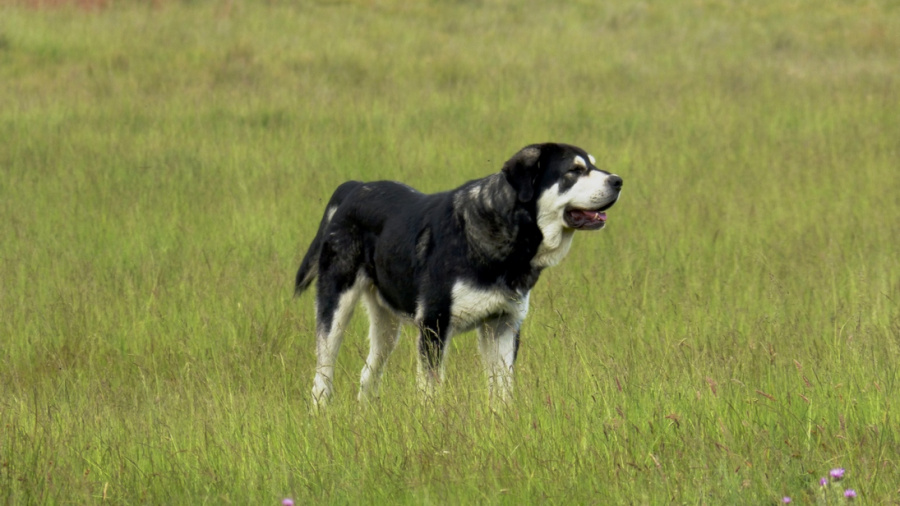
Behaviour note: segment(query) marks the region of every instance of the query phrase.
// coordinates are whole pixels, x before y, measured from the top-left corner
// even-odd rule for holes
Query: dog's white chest
[[[479,287],[464,281],[457,281],[453,287],[451,295],[451,326],[455,332],[463,332],[469,330],[488,318],[500,315],[512,315],[520,322],[525,319],[528,309],[528,293],[522,294],[499,289]]]

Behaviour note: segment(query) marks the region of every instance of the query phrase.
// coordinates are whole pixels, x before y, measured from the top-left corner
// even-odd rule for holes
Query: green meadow
[[[597,2],[484,1],[318,1],[50,2],[0,1],[0,502],[7,504],[278,504],[287,497],[299,504],[775,504],[790,496],[794,504],[841,503],[847,487],[865,504],[900,503],[900,5],[896,1],[698,0]],[[452,342],[442,393],[426,403],[416,395],[414,332],[407,328],[385,374],[381,400],[362,408],[355,399],[367,348],[365,311],[357,310],[339,358],[334,402],[322,413],[312,413],[309,396],[314,370],[314,295],[293,296],[293,277],[334,187],[347,179],[397,179],[432,193],[497,171],[520,147],[545,140],[581,145],[626,182],[602,232],[580,234],[562,265],[545,271],[532,294],[517,365],[516,401],[505,409],[491,410],[474,336],[460,335]],[[842,482],[818,485],[833,467],[847,469]]]

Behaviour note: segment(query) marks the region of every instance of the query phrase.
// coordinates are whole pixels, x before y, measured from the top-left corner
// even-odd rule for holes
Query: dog
[[[370,348],[362,374],[358,399],[364,402],[377,396],[383,369],[398,340],[402,323],[411,323],[418,328],[418,387],[427,396],[432,395],[444,376],[443,355],[452,336],[475,329],[488,380],[490,400],[510,401],[513,390],[513,369],[520,341],[519,331],[529,309],[529,294],[543,269],[556,265],[568,254],[575,231],[601,230],[608,220],[605,211],[619,199],[623,178],[595,167],[595,158],[580,148],[568,144],[546,143],[526,146],[504,163],[501,171],[445,192],[425,195],[404,184],[390,181],[342,183],[333,193],[316,234],[296,274],[295,294],[302,294],[316,278],[316,341],[317,363],[312,390],[313,406],[325,404],[333,393],[334,367],[346,326],[360,297],[368,310]]]

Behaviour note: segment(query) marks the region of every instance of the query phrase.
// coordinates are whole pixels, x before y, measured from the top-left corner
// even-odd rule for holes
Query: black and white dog
[[[397,342],[401,323],[413,323],[419,330],[419,387],[430,395],[443,377],[442,356],[452,336],[477,328],[479,347],[488,376],[491,399],[508,400],[513,388],[513,368],[519,344],[519,330],[529,308],[529,294],[543,269],[557,264],[567,255],[575,231],[603,229],[607,218],[604,212],[618,200],[623,178],[596,168],[594,158],[579,147],[551,143],[526,146],[506,162],[500,173],[469,182],[451,191],[427,195],[400,183],[385,181],[366,183],[351,181],[340,185],[331,197],[316,235],[296,275],[296,294],[302,293],[317,276],[317,367],[311,395],[316,405],[326,402],[332,393],[335,362],[348,321],[360,296],[368,309],[370,350],[361,375],[360,401],[376,395],[384,365]]]

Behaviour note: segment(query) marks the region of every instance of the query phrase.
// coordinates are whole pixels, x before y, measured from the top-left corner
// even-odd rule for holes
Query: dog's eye
[[[570,173],[578,174],[582,174],[586,172],[587,168],[583,166],[579,165],[575,165],[570,169]]]

